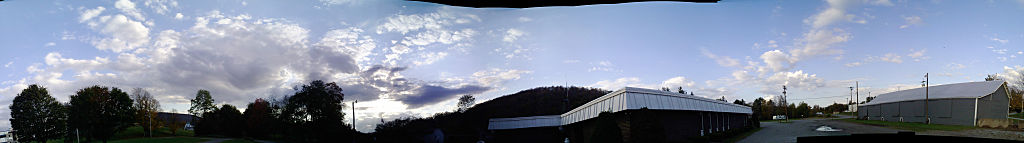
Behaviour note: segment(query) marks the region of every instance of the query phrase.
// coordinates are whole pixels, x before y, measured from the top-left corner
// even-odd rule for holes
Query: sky
[[[336,82],[344,89],[346,106],[356,99],[356,126],[359,131],[372,132],[375,124],[400,117],[427,117],[436,113],[455,110],[457,96],[474,95],[478,103],[534,87],[570,85],[616,90],[626,86],[657,89],[662,87],[683,88],[701,97],[751,101],[759,97],[770,98],[781,94],[781,86],[788,86],[788,101],[824,106],[847,102],[851,87],[858,83],[859,99],[899,90],[920,87],[926,72],[932,85],[979,81],[992,74],[1011,82],[1021,79],[1024,65],[1024,1],[900,1],[878,0],[856,1],[757,1],[727,0],[711,4],[656,2],[523,9],[454,7],[430,3],[389,0],[260,1],[256,0],[183,1],[173,0],[103,0],[91,1],[10,0],[0,2],[0,120],[0,128],[9,128],[9,106],[13,98],[30,84],[38,84],[48,89],[52,96],[65,103],[76,90],[95,85],[123,88],[144,88],[155,95],[164,111],[184,113],[198,89],[209,90],[217,104],[230,104],[240,107],[259,98],[279,98],[294,92],[294,87],[313,80]],[[354,115],[346,112],[346,123]]]

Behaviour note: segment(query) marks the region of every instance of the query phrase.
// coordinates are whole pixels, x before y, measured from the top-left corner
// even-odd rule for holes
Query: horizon
[[[318,80],[337,83],[344,90],[346,107],[356,99],[356,114],[346,113],[346,123],[355,116],[358,131],[371,133],[380,119],[389,120],[405,117],[425,117],[455,109],[458,95],[474,95],[479,103],[535,87],[562,86],[590,87],[613,91],[626,87],[683,89],[705,98],[751,101],[781,95],[783,85],[788,87],[788,97],[790,102],[824,106],[847,102],[851,87],[859,81],[859,100],[895,91],[920,87],[926,73],[930,74],[930,86],[979,81],[992,74],[1011,84],[1024,77],[1024,37],[1024,19],[1014,14],[1024,13],[1024,1],[783,1],[723,1],[716,3],[654,2],[516,9],[455,7],[423,2],[391,0],[375,1],[344,0],[296,1],[262,1],[240,0],[181,2],[174,0],[105,0],[97,1],[0,1],[0,19],[11,20],[0,24],[0,65],[0,128],[9,128],[10,105],[14,96],[30,84],[38,84],[48,89],[53,97],[64,103],[76,90],[95,85],[126,89],[141,87],[153,93],[164,111],[186,112],[197,90],[209,90],[218,104],[244,105],[258,98],[271,99],[289,95],[295,86]]]

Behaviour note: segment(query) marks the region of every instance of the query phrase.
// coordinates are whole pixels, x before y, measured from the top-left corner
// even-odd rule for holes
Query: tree
[[[253,102],[248,104],[246,109],[243,113],[244,120],[245,120],[247,136],[258,138],[266,138],[269,134],[271,128],[276,126],[276,122],[273,114],[273,110],[270,106],[270,102],[267,101],[261,98],[259,98]]]
[[[796,108],[796,110],[794,114],[798,117],[804,118],[802,117],[809,117],[811,114],[811,109],[809,105],[807,103],[801,102]]]
[[[470,95],[465,95],[461,97],[460,97],[457,105],[458,107],[458,112],[463,112],[467,110],[475,104],[475,97],[474,97]]]
[[[760,98],[755,99],[751,104],[752,115],[754,119],[760,120],[765,119],[766,116],[771,114],[769,114],[765,113],[764,109],[766,108],[762,107],[766,104],[765,99],[758,97]]]
[[[185,124],[186,124],[184,121],[180,120],[176,117],[178,114],[176,109],[172,109],[171,112],[172,113],[170,116],[166,116],[163,120],[162,122],[168,127],[172,135],[176,135],[176,131],[178,131],[180,129],[184,128]]]
[[[113,134],[129,126],[133,120],[133,116],[135,112],[132,108],[132,99],[124,92],[117,88],[112,88],[102,87],[97,85],[79,90],[76,94],[71,96],[69,117],[70,129],[77,129],[82,131],[83,136],[90,140],[98,139],[104,142],[108,141]]]
[[[290,129],[287,136],[298,142],[319,142],[338,141],[347,137],[344,132],[349,129],[344,123],[343,101],[344,95],[341,88],[335,83],[326,83],[320,80],[311,81],[308,85],[304,85],[295,94],[288,98],[288,103],[282,113],[282,120],[289,124]]]
[[[993,74],[990,74],[986,76],[985,81],[988,81],[1001,80],[997,75]]]
[[[191,100],[191,106],[188,112],[193,115],[198,117],[202,117],[202,114],[216,110],[218,108],[213,104],[214,100],[210,94],[210,92],[206,90],[200,89],[196,94],[195,98]]]
[[[682,90],[684,89],[680,86],[677,91],[677,92],[681,94],[685,95],[688,93],[684,90]]]
[[[243,119],[242,113],[235,107],[229,104],[225,104],[220,108],[213,112],[217,117],[218,123],[220,128],[216,130],[219,131],[218,134],[225,135],[231,137],[240,137],[244,134],[245,126]]]
[[[9,108],[11,111],[11,116],[10,121],[13,132],[19,138],[15,138],[19,142],[29,142],[33,141],[40,142],[45,142],[50,139],[56,139],[61,137],[65,131],[66,111],[65,107],[49,95],[46,88],[34,84],[25,89],[14,98]]]
[[[131,92],[131,98],[135,101],[132,107],[136,110],[135,116],[137,121],[143,128],[143,133],[151,137],[152,137],[152,130],[160,125],[157,115],[160,109],[160,104],[149,92],[142,88],[134,88]]]

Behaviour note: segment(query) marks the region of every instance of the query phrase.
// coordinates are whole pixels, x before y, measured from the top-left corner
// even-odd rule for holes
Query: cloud
[[[780,72],[770,76],[766,78],[761,89],[761,93],[770,95],[774,94],[778,94],[781,87],[775,87],[777,86],[786,85],[790,89],[801,89],[809,91],[812,91],[816,88],[822,87],[826,86],[824,79],[819,78],[812,74],[805,73],[801,70],[793,72]]]
[[[159,14],[163,15],[169,12],[171,8],[177,8],[179,3],[175,0],[146,0],[143,4],[151,9],[155,12]],[[177,14],[180,15],[180,13]]]
[[[94,18],[100,14],[105,10],[105,8],[101,6],[98,7],[94,9],[88,9],[82,12],[79,19],[79,22],[84,22],[93,18]]]
[[[519,17],[518,20],[520,22],[528,22],[533,21],[533,19],[526,17]]]
[[[588,72],[599,71],[603,71],[607,72],[612,71],[618,71],[614,69],[614,67],[615,65],[608,61],[601,61],[597,63],[591,63],[591,65],[593,65],[589,70],[588,68]]]
[[[340,52],[353,57],[357,63],[368,61],[369,57],[377,46],[375,42],[371,37],[363,35],[363,30],[355,27],[350,27],[350,28],[330,30],[325,34],[315,46],[320,46]]]
[[[92,29],[98,30],[100,33],[111,36],[97,41],[93,41],[93,45],[98,49],[103,50],[109,50],[115,52],[121,52],[131,50],[146,44],[150,38],[149,33],[150,29],[146,27],[140,22],[129,19],[125,16],[120,14],[113,16],[101,16],[96,22],[99,23],[88,22]],[[98,23],[104,24],[99,26]]]
[[[821,12],[810,17],[804,20],[804,23],[809,24],[815,29],[822,28],[824,27],[840,21],[851,21],[855,16],[851,14],[846,14],[846,8],[854,4],[854,1],[832,0],[827,0],[828,7]]]
[[[471,78],[476,80],[478,84],[479,83],[484,86],[493,86],[500,85],[503,83],[508,81],[520,79],[522,75],[532,73],[532,71],[519,70],[513,69],[512,70],[492,68],[492,69],[485,70],[474,72],[471,77]]]
[[[650,85],[644,85],[640,83],[640,79],[636,77],[623,77],[625,78],[621,78],[613,80],[605,80],[599,81],[588,86],[598,88],[609,90],[616,90],[627,86],[634,87],[638,87],[656,89],[661,88],[659,87],[654,87]]]
[[[812,30],[807,33],[805,33],[803,39],[800,40],[802,45],[797,49],[790,51],[790,53],[793,59],[790,61],[799,61],[811,57],[821,55],[826,55],[841,54],[844,52],[842,50],[834,48],[837,44],[842,43],[847,41],[851,38],[850,34],[840,29],[824,30],[826,29],[815,29],[817,30]]]
[[[505,36],[504,34],[503,41],[506,42],[515,42],[519,37],[524,35],[526,33],[522,31],[517,29],[511,28],[507,30]]]
[[[916,50],[916,52],[914,49],[910,49],[911,53],[906,56],[911,57],[915,61],[919,61],[924,60],[930,58],[926,56],[925,55],[925,51],[926,53],[927,49]]]
[[[773,71],[779,71],[788,70],[793,62],[794,61],[790,61],[789,55],[787,55],[784,53],[778,50],[774,50],[763,53],[760,57],[764,62],[767,66],[769,68]]]
[[[1004,73],[1000,73],[996,75],[1003,80],[1007,82],[1012,87],[1014,87],[1018,89],[1024,90],[1024,87],[1021,86],[1023,85],[1017,84],[1023,82],[1020,80],[1024,80],[1024,66],[1022,66],[1018,65],[1018,66],[1011,67],[1007,66],[1004,66]]]
[[[875,0],[868,2],[873,5],[888,6],[894,6],[894,4],[889,0]]]
[[[901,56],[894,54],[890,53],[888,53],[883,56],[884,57],[877,57],[876,59],[887,62],[896,63],[902,63],[902,61]]]
[[[119,9],[120,10],[126,15],[130,16],[136,20],[142,21],[146,20],[139,9],[137,9],[135,3],[132,2],[128,0],[119,0],[115,2],[115,8]]]
[[[922,24],[923,22],[921,18],[922,17],[916,16],[912,16],[908,17],[904,17],[904,19],[906,22],[907,23],[898,27],[901,29],[907,28],[910,26]]]
[[[408,62],[417,65],[426,65],[442,59],[453,53],[467,53],[464,47],[471,46],[472,38],[478,34],[476,30],[467,28],[458,30],[453,30],[449,27],[459,24],[464,24],[476,21],[481,21],[475,15],[467,14],[457,14],[441,8],[438,12],[432,13],[405,15],[396,15],[388,17],[383,24],[376,26],[377,34],[394,33],[402,34],[403,37],[401,41],[392,41],[391,48],[383,50],[386,59],[384,63],[394,66]],[[413,61],[403,61],[403,57],[408,54],[413,54],[423,60]]]
[[[862,65],[862,63],[860,62],[851,62],[853,63],[849,63],[845,64],[845,66],[850,67],[856,67]]]
[[[966,66],[962,64],[956,63],[949,63],[948,65],[947,63],[947,68],[954,70],[957,70],[961,69],[966,68]]]
[[[491,89],[490,87],[486,87],[473,85],[468,85],[456,87],[446,87],[430,85],[423,85],[413,90],[413,94],[404,94],[397,97],[396,100],[400,101],[408,106],[408,108],[418,108],[423,106],[429,104],[437,103],[446,100],[453,99],[461,95],[472,94],[478,94],[482,93]]]
[[[730,57],[726,56],[719,56],[714,54],[707,50],[703,48],[702,47],[701,52],[702,54],[707,57],[713,59],[721,66],[730,67],[734,67],[739,66],[739,61]]]
[[[178,20],[182,20],[184,17],[185,16],[180,13],[176,13],[174,17],[174,18]]]
[[[44,47],[49,47],[56,46],[56,43],[52,42],[47,42],[49,43],[44,44]]]
[[[991,40],[998,42],[1002,44],[1005,44],[1009,42],[1009,40],[996,38],[992,38]]]
[[[14,62],[15,61],[11,61],[5,64],[4,65],[5,68],[9,68]]]

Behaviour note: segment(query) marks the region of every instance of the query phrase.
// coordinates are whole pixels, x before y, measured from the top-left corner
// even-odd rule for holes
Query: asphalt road
[[[868,133],[895,133],[901,131],[888,128],[856,124],[839,121],[835,121],[827,119],[807,119],[803,120],[792,120],[788,123],[770,122],[762,122],[761,125],[762,129],[755,133],[740,141],[740,143],[787,143],[796,142],[796,137],[811,136],[821,136],[844,135]],[[822,126],[827,126],[841,131],[832,131],[828,132],[815,130]]]

